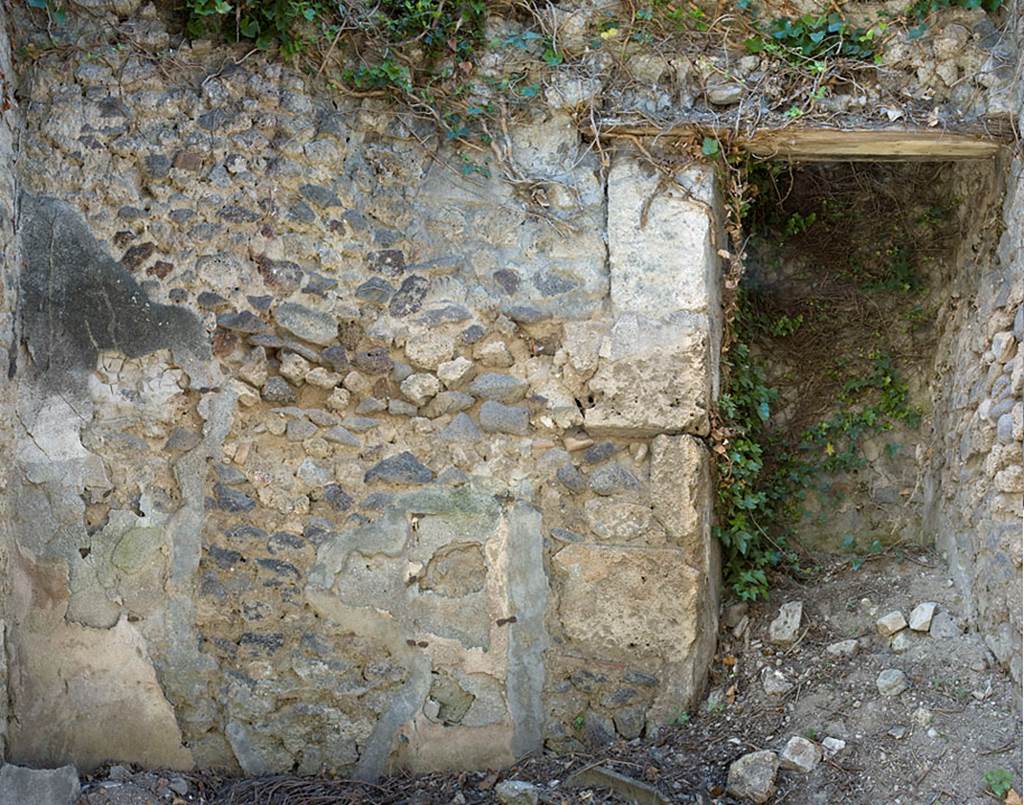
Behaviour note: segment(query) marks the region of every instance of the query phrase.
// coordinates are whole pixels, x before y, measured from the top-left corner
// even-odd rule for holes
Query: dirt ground
[[[1021,791],[1022,733],[1018,691],[1008,676],[996,667],[980,636],[966,631],[962,602],[935,555],[895,551],[869,557],[856,571],[848,559],[835,559],[804,581],[780,579],[768,602],[725,610],[719,644],[705,699],[698,712],[681,713],[674,724],[644,738],[593,749],[588,755],[532,757],[504,771],[388,778],[371,785],[338,780],[280,777],[245,780],[140,771],[114,767],[84,781],[80,805],[147,805],[151,803],[259,803],[263,805],[347,803],[479,803],[500,801],[495,789],[508,779],[532,782],[541,803],[665,802],[736,803],[726,792],[729,765],[744,754],[765,748],[779,753],[791,736],[802,736],[820,745],[843,745],[808,774],[780,769],[771,802],[793,805],[860,803],[943,805],[984,805],[1005,800],[992,794],[985,777],[1000,770],[1011,777],[1014,790]],[[938,603],[931,634],[906,630],[907,644],[899,654],[874,626],[879,617],[897,609],[906,617],[921,602]],[[801,600],[804,610],[797,643],[785,649],[771,645],[767,630],[782,603]],[[875,680],[884,669],[902,669],[910,685],[898,696],[881,696]],[[854,656],[836,656],[825,649],[833,642],[852,639],[858,644]],[[789,691],[768,695],[764,676],[775,671],[772,680]],[[598,786],[606,770],[630,779]]]

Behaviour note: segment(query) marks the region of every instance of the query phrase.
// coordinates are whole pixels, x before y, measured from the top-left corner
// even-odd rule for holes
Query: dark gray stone
[[[610,709],[617,708],[631,703],[637,699],[639,695],[635,688],[616,688],[616,690],[602,698],[601,705]]]
[[[1018,307],[1013,324],[1013,332],[1014,336],[1018,342],[1024,341],[1024,303]]]
[[[256,505],[255,501],[247,495],[237,490],[218,482],[214,487],[214,492],[218,508],[224,511],[235,513],[251,511]]]
[[[405,279],[398,290],[391,299],[388,308],[389,312],[392,316],[400,318],[416,312],[421,308],[429,286],[429,280],[421,276],[413,275]]]
[[[613,714],[613,721],[618,732],[622,737],[628,740],[640,737],[643,733],[646,723],[646,708],[638,705],[620,709]]]
[[[393,368],[393,362],[386,348],[376,347],[368,350],[358,351],[353,355],[352,362],[355,367],[366,374],[377,375],[387,374]]]
[[[239,646],[257,648],[268,653],[273,653],[280,649],[284,644],[284,637],[279,633],[254,633],[250,632],[241,634],[239,641]]]
[[[267,548],[271,553],[275,554],[287,551],[301,550],[307,545],[306,540],[299,536],[281,531],[272,533],[267,541]]]
[[[369,270],[390,277],[396,278],[402,275],[407,267],[404,254],[401,250],[389,249],[371,252],[366,256],[366,265]]]
[[[435,326],[446,323],[456,323],[468,320],[471,316],[470,311],[461,305],[453,304],[447,304],[442,306],[432,308],[422,313],[418,320],[420,322],[431,326]]]
[[[528,385],[525,381],[509,375],[487,372],[476,376],[469,387],[469,393],[476,397],[487,400],[492,400],[508,404],[520,401],[525,397]]]
[[[601,442],[593,445],[586,449],[583,454],[583,459],[586,464],[597,464],[606,460],[617,453],[619,448],[614,444],[610,442]]]
[[[372,397],[368,397],[361,400],[356,407],[355,414],[359,415],[374,414],[380,413],[388,409],[388,404],[384,401],[380,399]]]
[[[267,533],[263,530],[255,526],[245,523],[239,523],[227,529],[224,533],[225,537],[234,542],[241,542],[261,545],[267,540]]]
[[[572,685],[579,690],[587,693],[591,693],[595,691],[599,685],[607,681],[607,677],[603,674],[585,669],[579,669],[571,674],[569,678]]]
[[[288,382],[279,376],[274,376],[267,379],[261,390],[261,397],[268,402],[277,403],[290,403],[295,401],[296,395],[294,388]]]
[[[221,314],[217,316],[217,325],[224,329],[245,334],[258,334],[267,332],[269,328],[265,322],[249,310]]]
[[[591,475],[589,484],[592,491],[599,495],[608,496],[624,492],[639,489],[639,482],[635,475],[620,464],[614,463],[597,468]]]
[[[382,305],[386,304],[395,292],[394,287],[385,280],[379,277],[372,277],[356,288],[355,293],[356,298],[370,303]]]
[[[509,406],[494,400],[486,400],[481,406],[479,414],[481,428],[486,432],[495,433],[503,433],[515,435],[526,435],[529,430],[529,410],[522,406]]]
[[[257,558],[257,565],[262,568],[278,575],[286,576],[290,576],[296,579],[300,577],[300,573],[296,567],[288,562],[280,560],[268,558]]]
[[[197,297],[197,303],[201,309],[208,310],[216,310],[224,308],[229,304],[227,300],[218,293],[207,291],[202,291]]]
[[[303,197],[322,208],[341,207],[342,205],[340,198],[330,189],[319,185],[309,184],[304,184],[299,187],[299,191]]]
[[[217,131],[225,127],[236,118],[234,114],[222,108],[216,108],[199,116],[197,120],[197,124],[199,128],[209,131]]]
[[[167,156],[163,154],[154,154],[146,157],[143,162],[145,175],[150,178],[159,179],[165,178],[168,175],[172,165],[171,159]]]
[[[221,220],[231,223],[252,223],[258,221],[261,217],[260,213],[254,210],[237,205],[226,205],[220,209],[218,214]]]
[[[552,528],[550,531],[551,536],[555,539],[561,542],[576,543],[584,542],[583,536],[573,531],[562,528]]]
[[[603,747],[615,741],[617,737],[616,729],[610,719],[592,710],[587,710],[584,715],[583,732],[589,744],[593,747]]]
[[[234,465],[222,463],[218,463],[213,465],[219,480],[223,483],[230,485],[237,485],[247,481],[246,475]]]
[[[322,297],[326,296],[327,291],[334,289],[338,284],[337,280],[325,276],[315,272],[307,272],[307,284],[302,289],[305,294]]]
[[[573,464],[565,464],[556,471],[556,478],[567,490],[574,492],[579,492],[584,490],[586,486],[586,479]]]
[[[300,266],[292,261],[272,259],[266,255],[260,255],[254,258],[258,272],[267,286],[273,289],[281,296],[289,296],[300,287],[303,277],[303,272]]]
[[[346,428],[339,425],[324,432],[323,436],[326,440],[334,443],[352,447],[360,447],[361,443],[359,439]]]
[[[185,308],[152,303],[126,269],[105,252],[76,210],[57,200],[22,194],[20,219],[22,266],[18,304],[23,340],[32,358],[29,370],[48,386],[65,390],[80,388],[86,374],[95,368],[98,350],[115,349],[132,358],[169,347],[176,360],[193,376],[200,363],[210,359],[209,345],[200,320]],[[14,375],[13,356],[8,375]]]
[[[570,279],[558,274],[547,272],[541,272],[534,275],[532,279],[532,283],[537,290],[545,297],[549,297],[561,295],[569,292],[578,287],[578,283],[574,280]]]
[[[242,562],[243,558],[242,554],[234,550],[221,548],[215,545],[211,545],[206,548],[207,553],[216,563],[221,569],[229,569]]]
[[[344,347],[339,345],[334,345],[321,351],[319,355],[319,361],[327,365],[336,372],[344,372],[349,370],[351,366],[347,353]]]
[[[479,324],[473,324],[468,327],[461,333],[460,337],[462,342],[467,345],[471,345],[476,343],[482,339],[486,334],[486,330]]]
[[[449,442],[475,442],[482,438],[482,433],[480,429],[466,413],[459,413],[452,420],[440,433],[439,436],[442,440]]]
[[[316,215],[310,206],[302,201],[297,201],[290,206],[288,210],[289,219],[301,223],[313,223],[316,219]]]
[[[341,424],[346,428],[357,433],[362,433],[373,429],[379,426],[380,422],[374,418],[351,416],[343,419]]]
[[[324,498],[334,511],[346,511],[350,509],[353,503],[353,499],[338,484],[330,484],[324,487]]]
[[[192,450],[200,443],[200,435],[193,430],[180,427],[175,427],[172,431],[164,447],[165,450],[177,452]]]
[[[334,317],[326,313],[293,302],[286,302],[278,305],[274,312],[274,318],[280,326],[296,337],[315,344],[324,345],[329,344],[337,338],[338,332],[337,322]]]
[[[520,279],[518,275],[514,270],[508,269],[501,269],[494,272],[493,277],[500,287],[510,296],[515,294],[519,287],[520,283]]]
[[[367,471],[364,477],[364,482],[368,483],[379,480],[391,483],[414,484],[422,484],[430,482],[434,477],[434,473],[419,461],[412,453],[406,451],[390,457],[379,462]]]
[[[627,682],[631,684],[647,687],[656,687],[658,684],[658,678],[653,675],[633,669],[628,669],[622,678]]]
[[[507,316],[513,321],[519,324],[529,325],[541,322],[550,318],[552,314],[531,306],[518,305],[520,306],[513,306],[504,311]]]

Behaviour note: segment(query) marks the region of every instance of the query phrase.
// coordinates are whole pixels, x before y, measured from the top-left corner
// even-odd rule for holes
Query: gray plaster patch
[[[214,385],[207,376],[210,351],[200,320],[187,309],[151,302],[130,273],[104,250],[75,209],[55,199],[22,194],[20,230],[23,261],[20,285],[19,310],[23,339],[31,359],[31,370],[48,388],[70,390],[77,387],[86,373],[94,369],[99,351],[114,349],[131,358],[167,348],[199,387]]]
[[[517,503],[509,514],[508,567],[508,583],[509,595],[516,622],[509,626],[507,694],[508,705],[514,724],[513,751],[518,758],[538,749],[542,744],[544,713],[542,695],[545,676],[544,655],[548,642],[544,621],[548,594],[548,581],[544,568],[544,550],[540,513],[526,503]]]

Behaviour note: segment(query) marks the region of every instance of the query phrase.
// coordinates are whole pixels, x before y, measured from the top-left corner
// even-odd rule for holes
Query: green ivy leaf
[[[701,150],[703,155],[708,156],[716,156],[719,152],[719,144],[716,138],[704,137]]]

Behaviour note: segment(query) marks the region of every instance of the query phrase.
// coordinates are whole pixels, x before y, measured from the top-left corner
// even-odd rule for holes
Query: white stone
[[[430,371],[436,370],[440,364],[451,359],[455,346],[453,337],[439,331],[427,331],[427,332],[414,335],[410,335],[405,347],[405,353],[413,367]]]
[[[1012,357],[1013,351],[1016,345],[1016,341],[1012,331],[1004,331],[994,334],[992,341],[992,350],[995,360],[1000,363],[1004,363]]]
[[[764,803],[770,800],[775,790],[775,783],[779,762],[774,752],[763,750],[745,755],[732,763],[729,768],[727,783],[727,792],[735,798],[756,803]]]
[[[714,177],[711,168],[691,167],[681,179],[682,188],[664,182],[659,173],[632,155],[624,154],[614,159],[608,178],[608,243],[610,264],[612,305],[616,313],[634,312],[653,318],[664,318],[679,311],[710,312],[717,301],[718,261],[713,244],[711,207],[714,203]],[[682,187],[693,187],[690,195]]]
[[[538,805],[539,795],[536,786],[528,782],[516,780],[506,780],[496,785],[494,790],[497,800],[504,805]]]
[[[280,374],[295,385],[301,385],[312,368],[310,363],[299,355],[289,352],[282,357],[279,370]]]
[[[912,610],[909,620],[909,628],[914,631],[927,632],[930,628],[933,617],[937,607],[936,602],[924,602],[919,604]]]
[[[403,394],[409,401],[418,406],[422,406],[435,396],[442,388],[442,384],[434,375],[425,373],[419,373],[408,376],[399,386]]]
[[[784,695],[793,689],[793,684],[789,682],[783,673],[776,669],[766,669],[762,679],[762,684],[766,694],[770,696],[780,696]]]
[[[342,376],[323,367],[316,367],[309,372],[305,377],[305,382],[313,386],[324,389],[330,389],[336,387],[342,380]]]
[[[893,635],[890,641],[890,647],[893,652],[899,654],[905,653],[910,648],[911,644],[910,632],[904,629]]]
[[[818,745],[807,739],[800,736],[793,736],[788,741],[780,756],[780,766],[784,769],[807,773],[812,772],[822,758],[822,750]]]
[[[889,637],[907,626],[907,622],[901,612],[897,611],[892,611],[883,616],[876,621],[876,630],[884,637]]]
[[[906,676],[902,670],[896,669],[885,669],[879,675],[876,682],[877,687],[880,694],[887,697],[894,697],[899,695],[909,687],[909,683]]]
[[[589,389],[595,398],[595,405],[585,410],[585,427],[590,435],[646,437],[668,432],[704,435],[709,431],[709,412],[716,371],[709,354],[709,333],[704,322],[676,321],[658,322],[637,314],[625,314],[616,321],[601,356],[599,367],[590,381]]]
[[[856,639],[848,639],[846,640],[838,641],[828,645],[825,650],[830,655],[841,657],[852,657],[858,652],[858,643]]]
[[[326,407],[333,411],[343,411],[350,405],[351,399],[350,393],[345,388],[335,388],[328,397],[325,403]]]
[[[507,368],[513,365],[514,359],[507,345],[502,341],[492,341],[479,345],[474,351],[474,357],[478,359],[483,365],[496,368]]]
[[[844,740],[829,736],[824,738],[822,741],[822,747],[826,758],[832,758],[846,747],[846,742]]]
[[[769,641],[777,645],[790,646],[795,642],[798,636],[802,615],[802,602],[797,601],[787,603],[780,607],[777,617],[771,623],[769,627]]]
[[[437,376],[448,388],[457,385],[466,379],[474,364],[465,357],[459,356],[451,360],[440,364],[437,369]]]

